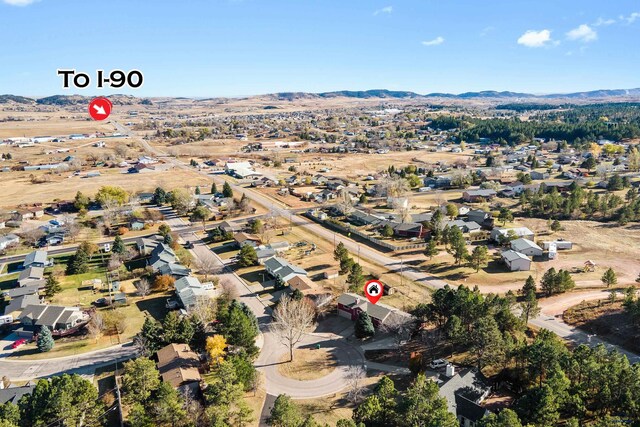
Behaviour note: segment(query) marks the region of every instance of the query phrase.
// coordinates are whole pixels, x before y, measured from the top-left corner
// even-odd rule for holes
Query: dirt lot
[[[585,302],[581,303],[571,308],[564,313],[563,318],[566,323],[576,326],[591,333],[596,334],[607,341],[621,346],[631,351],[640,352],[640,328],[634,324],[632,319],[624,310],[620,297],[616,302],[612,303],[604,300]]]

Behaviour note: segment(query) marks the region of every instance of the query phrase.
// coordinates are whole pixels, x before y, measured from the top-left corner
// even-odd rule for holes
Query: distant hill
[[[5,104],[11,102],[22,104],[31,104],[35,102],[35,100],[34,99],[21,96],[6,94],[4,95],[0,95],[0,104]]]
[[[78,95],[55,95],[47,97],[36,99],[36,103],[43,105],[50,105],[65,106],[83,104],[87,104],[95,97],[90,97]],[[145,104],[151,103],[149,99],[142,99],[129,95],[115,94],[106,97],[115,105],[132,105],[140,103]]]
[[[367,98],[416,98],[422,96],[414,92],[406,91],[394,91],[383,89],[373,89],[375,90],[359,91],[339,91],[319,93],[318,95],[323,98],[345,97],[366,99]]]

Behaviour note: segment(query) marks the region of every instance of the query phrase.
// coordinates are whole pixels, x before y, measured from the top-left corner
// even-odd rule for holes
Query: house
[[[66,333],[73,332],[87,323],[90,319],[88,315],[83,312],[77,307],[70,307],[40,304],[35,304],[26,306],[18,318],[25,329],[37,333],[41,326],[47,326],[56,335],[63,335]]]
[[[0,405],[7,403],[11,403],[17,405],[20,400],[23,396],[32,394],[32,393],[35,388],[35,384],[29,384],[22,386],[16,387],[10,386],[5,388],[0,385]]]
[[[129,229],[133,231],[138,231],[143,230],[145,226],[145,222],[141,220],[135,219],[134,219],[129,222]]]
[[[295,275],[286,282],[289,287],[293,290],[298,290],[304,294],[312,292],[315,288],[314,284],[308,277],[301,275]]]
[[[333,279],[339,277],[339,270],[337,269],[330,269],[324,271],[323,274],[324,279]]]
[[[200,383],[202,379],[199,371],[200,363],[199,357],[190,348],[188,344],[170,344],[157,351],[156,355],[158,360],[158,367],[162,380],[183,393],[191,393],[193,397],[198,395],[200,388]]]
[[[141,255],[149,255],[156,247],[163,240],[161,236],[152,236],[154,237],[147,238],[141,237],[136,240],[136,247],[138,251]]]
[[[241,231],[242,227],[239,224],[227,221],[224,221],[220,223],[218,227],[221,232],[225,233],[235,233]]]
[[[43,281],[44,277],[44,267],[29,267],[28,269],[22,270],[18,278],[18,285],[22,287],[33,283]]]
[[[406,237],[413,238],[413,237],[420,238],[426,236],[426,231],[421,223],[401,223],[399,224],[392,225],[394,231],[394,235],[402,237]]]
[[[157,271],[164,265],[177,262],[177,257],[174,252],[169,246],[162,242],[159,242],[153,249],[150,253],[150,258],[147,265],[151,266],[154,271]]]
[[[251,163],[249,162],[227,162],[225,165],[225,171],[228,175],[233,176],[237,178],[242,179],[254,177],[259,177],[263,174],[255,171]]]
[[[256,254],[258,259],[258,264],[263,265],[265,261],[277,255],[277,253],[274,249],[266,247],[263,247],[261,250],[260,248],[256,250]]]
[[[251,247],[257,248],[261,243],[261,239],[256,235],[243,232],[239,232],[234,234],[233,238],[237,245],[241,248],[246,245],[253,246]]]
[[[267,245],[266,244],[266,248],[272,249],[276,251],[276,253],[281,254],[285,252],[290,249],[290,245],[289,242],[285,241],[282,241],[278,242],[273,242]]]
[[[512,235],[518,238],[522,238],[527,239],[533,241],[535,236],[533,232],[526,227],[517,227],[513,228],[494,228],[491,232],[490,236],[491,240],[499,243],[502,238],[507,238]]]
[[[190,276],[186,276],[177,280],[174,284],[177,297],[183,307],[188,310],[196,304],[198,299],[202,297],[213,298],[217,295],[211,282],[202,284],[196,277]]]
[[[542,171],[531,170],[529,174],[532,180],[544,180],[549,179],[550,175],[549,173]]]
[[[47,258],[47,251],[41,250],[37,250],[28,254],[25,259],[22,266],[26,269],[30,267],[39,267],[43,268],[48,267],[53,265],[53,260]]]
[[[395,316],[410,318],[409,314],[381,303],[373,304],[368,301],[365,297],[351,293],[344,293],[338,298],[337,303],[338,314],[353,321],[357,320],[361,312],[367,312],[372,319],[372,321],[376,327],[384,326],[389,320]]]
[[[479,209],[474,210],[470,210],[466,215],[468,221],[474,222],[484,227],[489,228],[493,227],[494,221],[491,213]]]
[[[529,256],[543,256],[543,249],[537,245],[537,244],[530,240],[522,238],[519,238],[511,241],[511,249],[515,251],[523,254]]]
[[[37,294],[42,289],[44,289],[45,285],[45,281],[43,280],[41,281],[33,282],[27,285],[22,287],[18,287],[6,290],[1,292],[1,296],[7,297],[11,299],[19,297],[24,295]]]
[[[495,190],[489,189],[479,189],[477,190],[470,190],[463,192],[463,200],[466,202],[476,202],[488,200],[492,200],[497,194]]]
[[[29,305],[35,305],[40,304],[40,297],[36,294],[29,294],[25,295],[22,295],[11,299],[4,309],[4,315],[10,315],[15,318]]]
[[[444,224],[450,228],[457,226],[463,233],[468,234],[475,234],[481,232],[481,227],[478,223],[471,221],[456,220],[452,221],[448,221]]]
[[[342,180],[336,179],[331,179],[326,182],[326,187],[328,190],[337,191],[341,190],[341,189],[345,188],[344,182]]]
[[[18,244],[20,240],[18,236],[14,234],[6,234],[8,235],[0,236],[0,250],[4,250],[11,246],[16,245]]]
[[[510,271],[529,271],[531,266],[531,260],[525,255],[521,253],[517,252],[513,250],[509,250],[502,252],[502,259],[508,267]]]
[[[544,241],[543,244],[543,249],[545,250],[549,250],[550,246],[555,246],[557,250],[568,250],[572,249],[573,245],[574,244],[570,241],[563,240],[559,239],[561,240],[551,241]]]
[[[163,275],[169,275],[175,278],[179,278],[187,276],[191,273],[190,269],[178,263],[167,263],[169,264],[164,264],[159,267],[158,272]]]
[[[486,398],[489,395],[490,389],[485,383],[484,379],[481,374],[471,368],[457,373],[452,365],[447,365],[447,375],[441,375],[437,380],[439,387],[439,394],[446,399],[449,412],[455,415],[459,422],[461,427],[476,427],[481,419],[485,416],[489,414],[489,411],[480,405]]]
[[[279,280],[286,283],[293,277],[298,275],[307,277],[307,272],[303,269],[299,267],[289,263],[286,259],[278,257],[274,257],[269,259],[264,262],[265,269],[270,275]]]

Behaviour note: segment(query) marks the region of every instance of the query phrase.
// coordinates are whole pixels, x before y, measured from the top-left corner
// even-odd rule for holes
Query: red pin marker
[[[383,295],[384,291],[384,285],[380,281],[376,280],[371,280],[365,283],[364,290],[365,295],[372,304],[376,304]]]
[[[111,112],[112,108],[112,104],[110,100],[104,97],[99,97],[93,99],[90,103],[88,108],[90,116],[95,120],[99,121],[104,120],[108,118]]]

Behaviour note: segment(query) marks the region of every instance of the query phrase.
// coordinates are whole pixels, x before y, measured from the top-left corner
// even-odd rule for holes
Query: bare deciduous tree
[[[135,283],[136,293],[143,298],[149,294],[151,290],[151,285],[148,279],[144,278],[142,278],[136,282]]]
[[[41,238],[45,235],[44,231],[39,228],[33,228],[22,232],[21,236],[24,242],[31,246],[35,246]]]
[[[105,324],[104,319],[101,313],[95,312],[91,320],[87,326],[87,329],[90,336],[96,339],[96,343],[105,329]]]
[[[397,314],[398,313],[392,313],[386,320],[381,329],[385,332],[391,334],[395,341],[398,349],[404,340],[405,341],[410,338],[411,334],[414,330],[416,325],[414,318],[410,316]]]
[[[347,216],[351,214],[354,210],[353,203],[348,192],[344,189],[340,191],[335,206],[343,215]]]
[[[363,394],[365,387],[364,380],[366,377],[366,371],[363,366],[359,365],[351,365],[347,370],[346,377],[348,384],[347,398],[354,404],[358,404]]]
[[[122,262],[119,256],[120,255],[113,253],[115,254],[112,254],[108,262],[107,269],[109,271],[114,271],[119,269],[122,264]]]
[[[199,257],[196,262],[196,266],[199,272],[204,275],[204,281],[208,280],[208,276],[217,272],[219,267],[219,266],[214,257],[210,256],[211,257]]]
[[[295,300],[284,294],[280,300],[278,306],[274,312],[274,320],[271,326],[272,332],[277,336],[280,341],[288,347],[290,356],[290,361],[293,361],[293,348],[302,338],[306,330],[313,324],[314,314],[314,310],[306,299],[299,300]]]
[[[216,300],[205,296],[197,296],[195,302],[195,303],[190,309],[190,313],[194,316],[204,324],[207,324],[215,319],[216,311]]]
[[[237,289],[233,286],[233,284],[226,280],[219,281],[219,285],[222,291],[221,292],[221,297],[224,298],[228,299],[229,301],[235,299],[239,297],[239,293]]]

